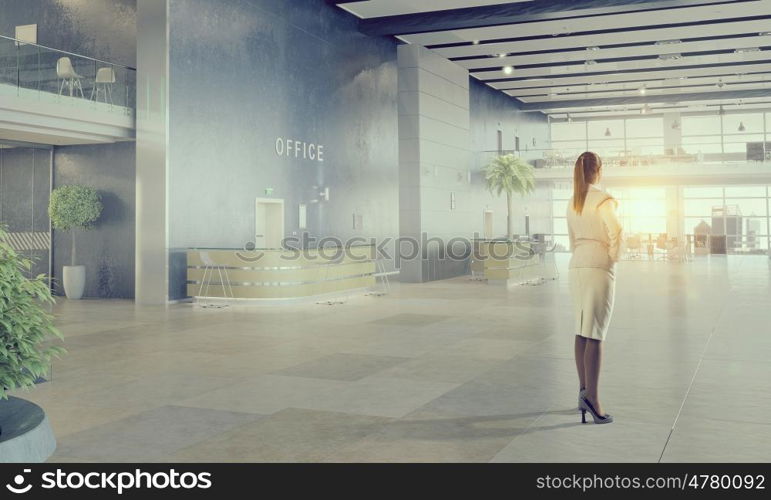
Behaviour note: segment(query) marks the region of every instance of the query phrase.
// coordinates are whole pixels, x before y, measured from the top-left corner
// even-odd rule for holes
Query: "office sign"
[[[278,156],[287,157],[320,162],[324,162],[324,145],[306,142],[300,140],[278,137],[275,142],[275,151]]]

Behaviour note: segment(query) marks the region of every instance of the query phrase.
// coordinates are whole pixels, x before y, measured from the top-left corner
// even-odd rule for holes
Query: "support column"
[[[168,107],[168,0],[137,0],[137,71],[136,148],[136,222],[135,301],[139,304],[166,304],[168,297],[168,239],[167,216],[167,129]]]
[[[682,190],[680,186],[670,186],[666,188],[666,224],[667,234],[671,237],[677,237],[680,241],[685,237],[684,218],[684,205],[681,194]]]
[[[471,166],[469,98],[469,78],[467,70],[419,45],[400,45],[398,49],[399,79],[399,93],[400,233],[402,237],[423,241],[424,237],[433,240],[416,258],[400,262],[400,279],[409,282],[422,282],[464,274],[465,263],[446,258],[447,244],[454,237],[472,238],[474,223],[478,223],[478,207],[470,207],[470,193],[469,170]],[[404,253],[408,252],[412,246],[403,244]]]

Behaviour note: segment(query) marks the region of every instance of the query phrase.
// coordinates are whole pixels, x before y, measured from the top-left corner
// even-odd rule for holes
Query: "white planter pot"
[[[81,265],[76,266],[63,266],[63,283],[65,294],[68,299],[76,300],[80,299],[83,295],[85,284],[85,266]]]

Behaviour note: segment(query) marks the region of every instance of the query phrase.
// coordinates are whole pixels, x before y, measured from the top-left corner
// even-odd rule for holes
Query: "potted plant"
[[[484,169],[485,181],[490,192],[499,196],[505,192],[507,199],[507,239],[513,239],[513,194],[524,196],[535,190],[535,183],[533,167],[522,159],[512,154],[506,154],[494,158]]]
[[[32,262],[16,253],[6,240],[6,230],[0,226],[0,400],[8,399],[8,392],[20,388],[33,386],[38,378],[44,376],[48,371],[52,358],[65,351],[59,346],[44,347],[42,343],[53,337],[61,338],[61,333],[53,326],[53,316],[46,311],[45,307],[54,303],[44,275],[29,279],[25,275],[31,268]]]
[[[78,299],[82,297],[85,285],[85,266],[76,264],[76,230],[91,228],[101,214],[103,208],[100,197],[96,190],[90,187],[79,185],[66,185],[54,189],[51,194],[48,211],[52,224],[54,228],[71,232],[71,266],[63,266],[63,283],[65,294],[68,299]]]

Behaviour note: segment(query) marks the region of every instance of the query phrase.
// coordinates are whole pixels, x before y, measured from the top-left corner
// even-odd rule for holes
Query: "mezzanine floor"
[[[330,306],[313,304],[195,311],[189,304],[161,307],[135,307],[130,301],[61,301],[56,308],[70,354],[55,363],[52,381],[20,395],[41,404],[48,413],[59,442],[53,461],[638,461],[771,461],[771,362],[771,271],[767,257],[701,258],[692,263],[624,262],[619,270],[617,309],[607,343],[603,379],[603,403],[618,421],[605,427],[579,423],[572,349],[571,322],[564,256],[559,256],[563,279],[538,286],[519,286],[508,291],[464,278],[424,284],[396,284],[389,296],[350,297],[345,304]]]

